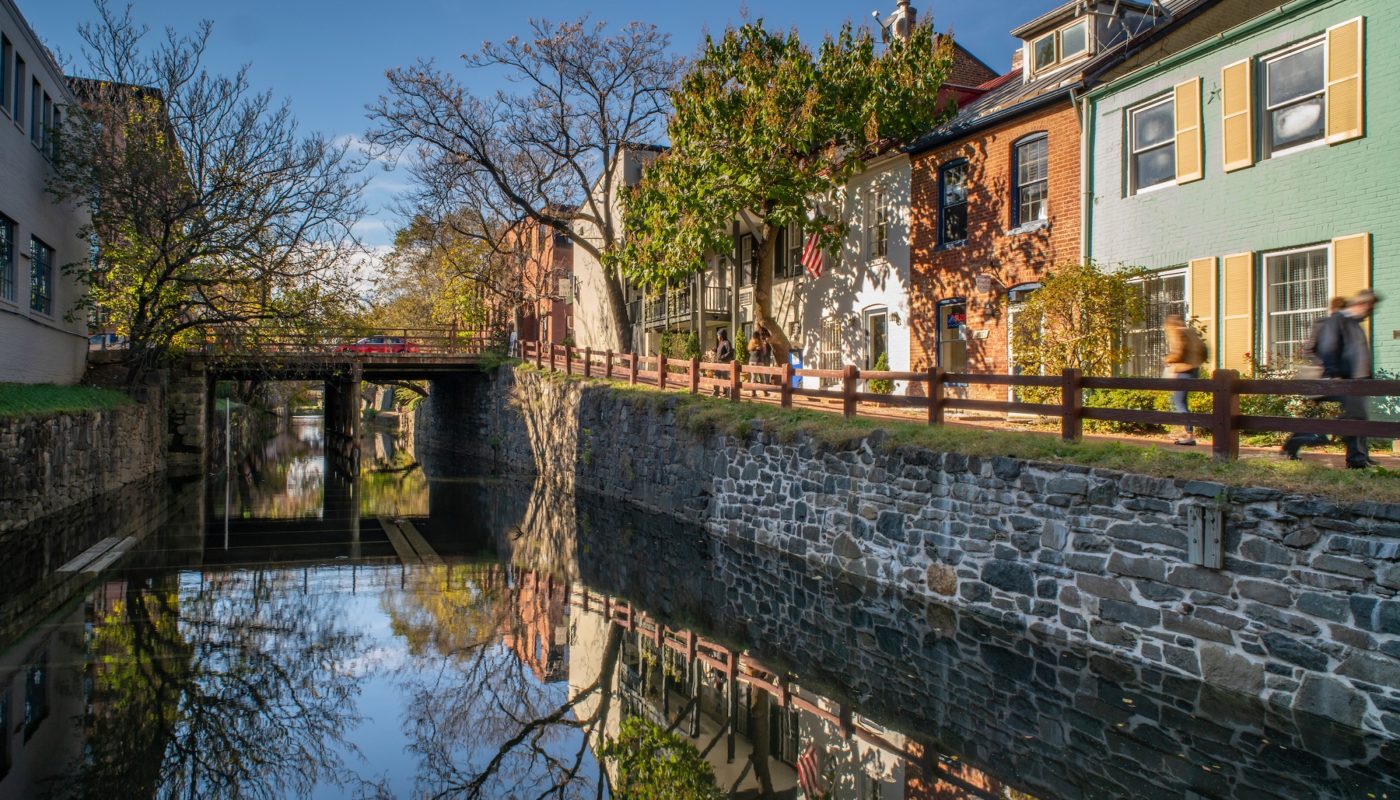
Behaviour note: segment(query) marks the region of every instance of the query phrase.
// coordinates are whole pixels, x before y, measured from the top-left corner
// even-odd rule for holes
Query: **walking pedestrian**
[[[1166,317],[1164,327],[1168,350],[1164,359],[1165,365],[1164,377],[1183,380],[1193,380],[1200,378],[1200,368],[1206,357],[1205,344],[1198,332],[1186,324],[1182,316],[1173,314]],[[1189,413],[1189,396],[1186,390],[1171,393],[1173,409],[1181,413]],[[1196,444],[1193,426],[1188,424],[1183,426],[1180,434],[1174,443],[1183,446],[1192,446]]]
[[[1315,326],[1310,346],[1314,363],[1320,367],[1323,379],[1348,380],[1364,380],[1372,377],[1371,347],[1361,323],[1371,315],[1381,298],[1370,290],[1363,290],[1347,300],[1344,307]],[[1358,470],[1375,464],[1370,458],[1367,439],[1362,436],[1346,436],[1342,438],[1346,448],[1346,467]],[[1368,418],[1368,398],[1356,396],[1331,397],[1342,405],[1341,419],[1364,420]],[[1327,442],[1327,437],[1319,434],[1292,434],[1283,446],[1283,452],[1289,459],[1297,459],[1300,447]]]
[[[726,329],[719,329],[716,333],[716,359],[718,362],[725,363],[732,361],[735,355],[734,349],[728,338]]]

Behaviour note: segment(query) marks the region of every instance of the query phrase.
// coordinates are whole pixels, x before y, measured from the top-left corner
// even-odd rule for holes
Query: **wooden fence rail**
[[[947,409],[1033,415],[1061,419],[1061,437],[1070,443],[1082,440],[1084,420],[1137,424],[1186,425],[1211,430],[1213,456],[1221,461],[1237,459],[1241,431],[1305,432],[1337,436],[1400,438],[1400,422],[1377,420],[1314,419],[1240,414],[1240,397],[1246,395],[1329,397],[1400,397],[1400,380],[1270,380],[1241,379],[1235,370],[1217,370],[1210,379],[1084,377],[1078,370],[1066,370],[1060,375],[1012,375],[969,373],[873,371],[847,365],[843,370],[796,369],[791,366],[757,366],[621,354],[577,350],[569,346],[523,342],[522,356],[538,367],[575,374],[574,363],[582,364],[580,375],[616,379],[696,394],[705,389],[739,403],[747,390],[755,401],[761,392],[767,401],[774,394],[782,407],[791,407],[793,397],[835,401],[847,418],[857,416],[861,403],[926,410],[927,425],[943,425]],[[1212,395],[1211,413],[1085,407],[1084,395],[1087,390],[1186,391]],[[948,397],[947,387],[968,385],[1055,389],[1053,403]],[[896,395],[860,390],[860,382],[869,380],[904,381],[924,387],[923,395]],[[835,383],[829,388],[814,389],[794,384],[804,377]]]

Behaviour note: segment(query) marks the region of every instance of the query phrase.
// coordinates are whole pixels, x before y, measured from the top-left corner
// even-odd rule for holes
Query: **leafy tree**
[[[873,379],[868,382],[869,392],[877,394],[891,394],[893,390],[893,385],[892,381],[881,379]],[[874,366],[874,371],[889,371],[888,355],[885,353],[881,353]]]
[[[376,126],[370,133],[371,142],[393,152],[411,151],[415,158],[411,168],[419,187],[411,201],[427,216],[450,225],[456,234],[481,241],[500,254],[520,249],[512,227],[523,222],[538,224],[570,238],[576,247],[603,263],[608,309],[622,349],[631,350],[631,327],[622,278],[611,255],[621,242],[622,226],[617,202],[626,177],[613,167],[625,150],[659,140],[667,109],[667,93],[679,73],[680,60],[668,52],[670,38],[651,25],[633,22],[610,33],[604,23],[532,21],[530,37],[487,44],[462,60],[469,69],[497,71],[520,91],[478,95],[429,61],[388,72],[389,92],[368,109]]]
[[[620,800],[716,800],[724,796],[717,787],[712,767],[693,745],[642,717],[629,717],[623,721],[617,738],[608,737],[600,750],[600,757],[616,760],[617,769],[614,796]]]
[[[634,281],[654,286],[703,269],[705,253],[731,251],[730,223],[744,212],[758,217],[760,248],[754,296],[755,323],[769,329],[778,363],[785,359],[791,343],[773,314],[772,283],[777,230],[796,222],[804,233],[817,233],[825,250],[833,249],[846,235],[841,221],[812,211],[817,200],[833,198],[871,155],[932,128],[942,114],[935,99],[952,63],[951,42],[926,24],[915,26],[907,40],[897,38],[881,53],[869,31],[846,25],[836,36],[827,36],[814,54],[794,32],[769,31],[760,20],[708,39],[671,100],[675,110],[668,127],[672,148],[653,163],[627,205],[627,243],[616,251],[617,262]]]
[[[1141,290],[1131,282],[1140,273],[1131,270],[1104,272],[1092,263],[1065,264],[1046,273],[1041,285],[1020,308],[1011,332],[1016,368],[1027,374],[1056,374],[1065,369],[1080,369],[1085,375],[1111,376],[1128,363],[1131,354],[1125,345],[1128,335],[1143,319],[1145,303]]]
[[[396,234],[393,249],[384,260],[384,272],[378,277],[367,323],[373,328],[452,326],[464,331],[487,331],[495,321],[492,308],[508,306],[519,294],[510,290],[512,272],[504,259],[497,257],[481,242],[455,235],[451,229],[423,217],[418,217]],[[497,285],[504,285],[505,291],[495,291]]]
[[[353,297],[353,264],[361,251],[351,229],[360,216],[361,163],[347,155],[347,148],[318,135],[302,135],[288,106],[250,88],[246,66],[230,76],[211,75],[202,63],[213,27],[206,21],[189,37],[169,31],[155,44],[146,43],[147,28],[132,21],[130,8],[118,14],[103,0],[96,0],[97,18],[80,28],[89,78],[77,83],[80,105],[70,111],[49,191],[57,198],[91,208],[91,221],[80,234],[99,247],[97,261],[63,265],[89,284],[80,312],[87,311],[129,337],[132,381],[170,350],[202,338],[201,331],[217,326],[247,327],[274,321],[302,326],[334,322]]]

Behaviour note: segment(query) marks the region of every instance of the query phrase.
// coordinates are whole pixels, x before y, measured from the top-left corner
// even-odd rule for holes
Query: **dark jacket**
[[[1314,356],[1322,365],[1324,378],[1365,379],[1372,377],[1372,368],[1370,346],[1359,320],[1340,310],[1327,318],[1317,327],[1314,348]]]
[[[722,340],[719,344],[716,351],[716,360],[723,363],[733,360],[734,356],[734,350],[731,344],[726,340]]]

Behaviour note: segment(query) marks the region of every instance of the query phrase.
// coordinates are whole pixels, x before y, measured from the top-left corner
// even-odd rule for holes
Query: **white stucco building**
[[[76,383],[83,374],[87,352],[86,321],[73,313],[82,291],[81,284],[63,267],[86,262],[89,248],[79,236],[87,215],[75,205],[57,204],[45,190],[54,159],[62,156],[58,135],[68,108],[76,103],[60,69],[23,18],[13,0],[0,0],[0,345],[0,382],[45,383]]]

